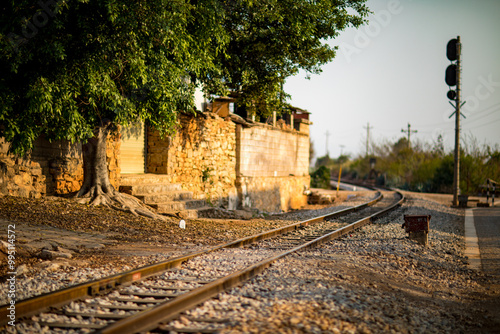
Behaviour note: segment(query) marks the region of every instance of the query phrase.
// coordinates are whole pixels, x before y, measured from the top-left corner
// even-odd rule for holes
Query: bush
[[[310,175],[311,177],[311,187],[316,188],[330,189],[330,169],[324,166],[320,166],[317,170]]]

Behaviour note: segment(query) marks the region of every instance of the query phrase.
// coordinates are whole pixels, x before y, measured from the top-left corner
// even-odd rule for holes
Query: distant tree
[[[313,159],[315,155],[315,153],[314,144],[312,140],[310,138],[309,145],[309,162],[310,164]]]
[[[316,188],[330,189],[330,169],[324,166],[320,166],[316,171],[311,174],[311,187]]]
[[[438,155],[442,157],[445,153],[444,144],[444,140],[441,134],[438,136],[433,148],[433,152]]]
[[[328,167],[332,165],[334,161],[334,160],[330,158],[328,154],[327,155],[320,157],[317,158],[315,165],[316,168],[318,168],[322,166]]]
[[[347,163],[350,159],[350,156],[345,154],[344,154],[342,155],[341,155],[337,158],[335,162],[340,165]]]
[[[433,191],[443,193],[452,193],[453,189],[454,162],[453,154],[447,154],[441,161],[441,163],[436,170],[432,181],[433,185]]]

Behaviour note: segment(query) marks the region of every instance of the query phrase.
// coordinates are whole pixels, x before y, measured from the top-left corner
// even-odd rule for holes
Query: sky
[[[500,0],[368,0],[367,4],[373,13],[368,17],[369,23],[357,29],[349,28],[327,43],[338,48],[335,59],[322,67],[323,72],[307,80],[304,72],[287,79],[284,89],[291,95],[291,105],[311,111],[310,119],[313,123],[310,130],[316,157],[323,156],[328,152],[330,157],[338,157],[341,153],[350,154],[352,158],[365,154],[368,126],[370,143],[394,142],[408,133],[400,131],[411,125],[411,141],[434,143],[442,134],[446,151],[453,151],[455,136],[455,117],[448,118],[454,111],[446,95],[449,89],[445,82],[445,70],[451,63],[446,56],[446,46],[449,40],[460,36],[462,47],[461,61],[462,67],[462,101],[466,101],[462,108],[461,137],[470,142],[472,137],[481,144],[495,145],[500,143]]]

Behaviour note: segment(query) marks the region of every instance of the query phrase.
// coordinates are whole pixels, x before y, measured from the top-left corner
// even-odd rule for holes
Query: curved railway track
[[[361,205],[310,219],[221,245],[208,250],[194,253],[98,280],[81,284],[50,293],[20,301],[16,305],[17,318],[33,316],[31,320],[27,320],[34,329],[41,329],[46,326],[55,331],[60,330],[77,329],[81,332],[112,333],[133,333],[146,331],[165,332],[172,330],[167,324],[184,312],[228,289],[240,284],[262,272],[275,261],[294,252],[317,245],[349,233],[383,215],[400,205],[405,198],[398,192],[387,192],[384,197],[379,191],[374,200]],[[221,319],[194,319],[206,325],[204,329],[183,330],[179,332],[210,333],[219,331],[221,327]],[[5,325],[7,317],[7,304],[0,308],[0,321]]]

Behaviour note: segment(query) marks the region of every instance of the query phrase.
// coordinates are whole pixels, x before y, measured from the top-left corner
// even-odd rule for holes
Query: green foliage
[[[335,55],[335,50],[326,44],[327,39],[336,37],[340,31],[349,26],[357,27],[362,24],[369,11],[364,4],[365,0],[326,0],[308,1],[286,0],[235,0],[225,2],[226,15],[223,24],[231,39],[224,54],[218,58],[218,64],[221,71],[220,81],[227,83],[228,88],[239,98],[239,103],[247,106],[249,112],[256,112],[259,116],[267,117],[274,111],[280,112],[288,96],[283,90],[283,85],[287,77],[297,74],[300,68],[309,73],[320,73],[322,65],[332,60]]]
[[[259,1],[247,0],[140,0],[136,1],[60,0],[42,0],[38,2],[19,0],[1,4],[0,43],[0,135],[12,143],[11,151],[21,154],[27,152],[42,133],[50,140],[64,139],[73,142],[89,139],[97,126],[109,121],[125,126],[138,121],[145,121],[163,134],[174,132],[178,112],[194,112],[193,94],[197,84],[201,83],[207,94],[226,94],[230,89],[241,101],[264,116],[275,110],[280,110],[287,97],[282,88],[286,78],[301,69],[311,73],[319,73],[321,65],[331,60],[336,52],[324,42],[350,25],[358,27],[368,12],[363,0],[320,0],[316,1],[268,0]]]
[[[432,190],[435,192],[444,193],[452,193],[453,191],[454,162],[453,154],[449,154],[440,160],[440,165],[436,169],[432,181],[433,186]]]
[[[315,172],[311,173],[311,187],[316,188],[330,189],[330,169],[324,166],[320,166]]]
[[[210,182],[208,183],[213,184],[214,182],[212,179],[212,177],[210,173],[214,170],[213,169],[208,167],[205,167],[202,171],[202,182],[205,183]]]
[[[433,146],[414,143],[410,149],[404,137],[394,143],[386,142],[375,146],[374,150],[377,161],[376,169],[379,175],[386,174],[386,185],[414,191],[448,193],[452,193],[453,189],[454,161],[453,153],[445,154],[442,142],[442,138]],[[464,140],[460,166],[460,189],[463,194],[475,194],[480,190],[480,186],[484,184],[486,179],[500,180],[500,151],[498,147],[492,148],[486,145],[482,147],[473,139],[469,140]],[[361,178],[366,178],[369,172],[369,157],[357,158],[350,166],[351,172]]]
[[[318,168],[322,166],[328,167],[332,165],[333,165],[334,161],[333,159],[328,156],[330,155],[324,155],[326,156],[318,157],[315,163],[315,167]]]
[[[138,120],[146,121],[163,133],[170,133],[176,120],[176,111],[193,111],[193,94],[195,85],[186,79],[191,74],[205,73],[215,68],[214,60],[224,43],[225,35],[218,24],[220,4],[216,1],[199,1],[201,9],[186,1],[98,1],[82,0],[53,2],[47,1],[45,7],[21,0],[4,5],[0,30],[0,66],[2,73],[0,81],[0,123],[4,129],[0,134],[13,144],[11,148],[15,153],[23,153],[30,149],[35,138],[44,133],[48,139],[65,139],[74,142],[92,137],[94,128],[106,120],[126,126]]]

